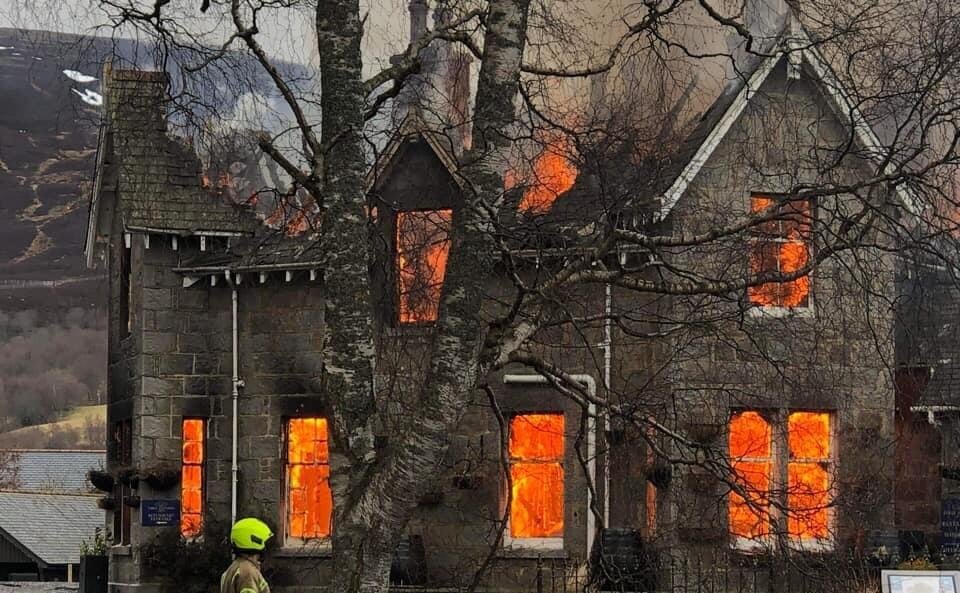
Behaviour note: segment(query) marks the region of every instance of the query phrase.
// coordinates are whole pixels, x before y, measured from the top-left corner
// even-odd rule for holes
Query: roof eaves
[[[659,215],[659,221],[666,218],[732,127],[751,100],[783,57],[782,51],[766,57],[738,93],[736,97],[699,147],[694,155],[662,197]]]

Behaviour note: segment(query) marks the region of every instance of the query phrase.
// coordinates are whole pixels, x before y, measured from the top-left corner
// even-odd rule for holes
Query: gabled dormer
[[[381,322],[392,327],[431,325],[436,319],[449,248],[450,232],[454,213],[463,203],[462,189],[451,144],[445,136],[428,130],[418,116],[412,114],[406,118],[367,177],[366,184],[371,218],[374,222],[374,268],[372,272],[378,295],[377,304]]]

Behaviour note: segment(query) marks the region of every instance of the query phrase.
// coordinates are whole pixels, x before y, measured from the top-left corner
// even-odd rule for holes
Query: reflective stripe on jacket
[[[245,556],[238,556],[223,574],[221,580],[220,593],[270,593],[269,587],[261,572],[257,561]]]

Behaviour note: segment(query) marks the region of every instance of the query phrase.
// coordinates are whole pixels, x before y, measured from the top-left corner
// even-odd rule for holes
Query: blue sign
[[[960,553],[960,498],[944,498],[942,502],[941,522],[940,526],[942,535],[942,544],[941,551],[944,556],[953,556]]]
[[[175,526],[179,525],[180,519],[180,502],[177,500],[143,500],[140,505],[141,513],[141,526]]]

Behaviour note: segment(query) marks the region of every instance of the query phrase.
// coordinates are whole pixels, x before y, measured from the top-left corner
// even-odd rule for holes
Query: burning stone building
[[[464,588],[482,563],[494,562],[484,587],[519,591],[544,578],[544,560],[554,584],[582,575],[596,543],[614,528],[633,530],[646,546],[674,554],[708,553],[716,565],[724,557],[767,551],[815,554],[866,548],[906,526],[894,523],[894,351],[896,262],[886,249],[865,252],[857,270],[829,258],[811,275],[746,289],[736,299],[707,302],[693,295],[662,299],[618,288],[585,287],[562,304],[576,318],[601,320],[538,335],[536,348],[597,397],[643,410],[668,433],[686,434],[681,443],[608,418],[591,418],[592,404],[583,405],[519,363],[494,372],[454,435],[444,469],[410,523],[406,550],[422,550],[423,562],[415,571],[398,570],[397,581],[435,588]],[[167,135],[163,118],[167,78],[159,72],[106,71],[106,107],[87,240],[88,262],[103,262],[109,273],[109,466],[116,476],[111,505],[111,587],[119,592],[160,583],[140,550],[171,529],[188,539],[235,516],[257,515],[273,525],[279,545],[271,554],[272,583],[277,589],[322,587],[328,573],[332,509],[329,481],[328,407],[318,377],[325,330],[323,270],[314,236],[298,223],[286,234],[264,226],[249,208],[218,193],[189,149]],[[734,237],[724,249],[689,248],[681,241],[665,255],[680,267],[720,279],[746,270],[790,272],[802,269],[813,252],[813,226],[839,225],[843,204],[781,198],[800,181],[823,182],[808,156],[848,136],[850,107],[816,50],[802,45],[789,55],[771,52],[721,94],[652,185],[650,200],[628,218],[660,234],[703,231],[733,217],[773,211],[776,216],[745,243]],[[380,396],[385,408],[382,447],[416,410],[414,385],[422,373],[446,269],[451,215],[463,202],[456,161],[464,140],[433,131],[415,113],[407,116],[369,175],[367,188],[374,231]],[[564,158],[565,146],[556,143],[536,159],[533,178],[511,175],[523,238],[514,248],[521,275],[532,275],[562,254],[564,233],[585,234],[598,206],[587,175]],[[838,183],[864,176],[868,165],[853,154],[830,173]],[[157,500],[179,508],[175,525],[155,525]],[[649,254],[623,250],[619,265],[638,265]],[[490,302],[508,296],[508,282],[493,279]],[[852,136],[863,147],[879,143],[862,125]],[[719,479],[716,452],[728,460],[733,479]],[[654,318],[672,322],[672,332],[649,331]]]

